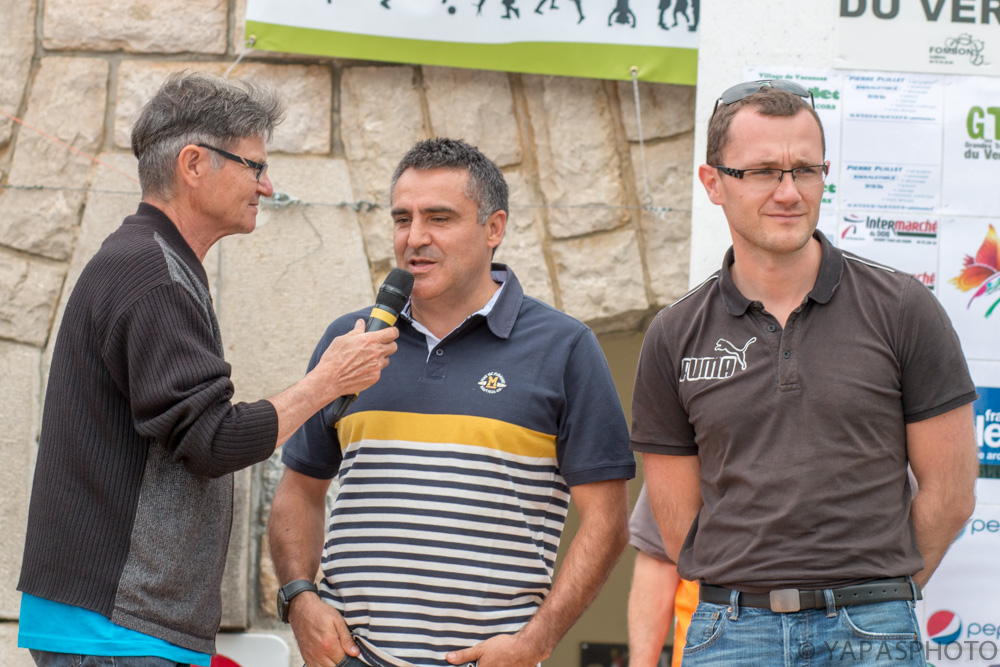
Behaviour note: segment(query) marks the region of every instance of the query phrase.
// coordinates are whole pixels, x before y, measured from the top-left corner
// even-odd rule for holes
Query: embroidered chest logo
[[[725,353],[723,355],[708,357],[686,357],[681,360],[681,365],[679,381],[684,382],[703,380],[729,379],[739,370],[747,370],[746,353],[751,344],[757,341],[756,337],[752,337],[740,348],[728,340],[721,338],[715,343],[714,351]]]
[[[498,372],[494,371],[486,374],[478,383],[479,386],[482,391],[489,394],[497,394],[507,386],[504,376]]]

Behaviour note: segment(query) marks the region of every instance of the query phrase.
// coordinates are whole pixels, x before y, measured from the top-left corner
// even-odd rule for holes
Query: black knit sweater
[[[214,640],[221,618],[221,582],[232,519],[233,472],[266,459],[275,449],[278,416],[270,401],[231,404],[233,390],[203,267],[171,221],[155,207],[142,203],[86,265],[69,299],[56,342],[47,388],[19,591],[99,612],[118,624],[199,652],[214,652]]]

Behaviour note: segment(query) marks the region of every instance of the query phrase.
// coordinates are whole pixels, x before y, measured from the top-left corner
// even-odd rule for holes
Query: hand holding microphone
[[[376,332],[393,327],[398,317],[409,298],[413,286],[414,278],[411,273],[402,269],[396,268],[391,271],[379,289],[376,298],[376,302],[372,310],[364,330],[366,332]],[[352,393],[341,396],[333,402],[333,415],[335,421],[343,417],[351,403],[357,398],[358,393]],[[391,351],[395,351],[394,343]],[[385,364],[389,363],[386,357]],[[359,331],[357,326],[355,332]]]

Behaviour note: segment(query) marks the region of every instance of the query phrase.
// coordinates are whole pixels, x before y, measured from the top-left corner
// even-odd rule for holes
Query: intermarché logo
[[[924,643],[902,640],[892,641],[849,640],[851,641],[825,641],[821,643],[803,642],[798,645],[798,657],[805,660],[825,659],[847,665],[854,663],[867,665],[883,662],[887,665],[897,662],[915,661],[923,657],[929,667],[938,667],[951,663],[968,664],[970,660],[995,661],[1000,657],[1000,646],[994,641],[975,642],[971,640],[940,645],[930,641]]]

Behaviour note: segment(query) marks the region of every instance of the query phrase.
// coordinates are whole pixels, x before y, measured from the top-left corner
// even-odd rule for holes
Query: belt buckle
[[[775,612],[784,613],[798,612],[801,608],[800,598],[798,589],[779,589],[770,591],[769,595],[771,611]]]

